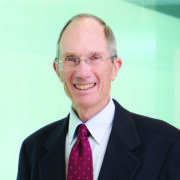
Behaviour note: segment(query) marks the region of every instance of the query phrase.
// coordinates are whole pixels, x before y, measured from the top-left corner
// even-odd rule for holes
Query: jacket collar
[[[141,145],[139,138],[131,113],[126,110],[122,107],[114,100],[113,100],[115,104],[115,115],[113,123],[112,129],[107,147],[105,155],[99,176],[98,180],[110,180],[108,179],[117,180],[121,179],[126,180],[131,180],[134,176],[137,170],[140,165],[140,161],[137,159],[133,153],[133,151]]]
[[[123,142],[128,148],[131,151],[141,145],[138,133],[132,117],[132,113],[131,113],[125,109],[121,106],[120,105],[116,100],[113,100],[115,104],[115,114],[113,126],[113,131],[115,132],[119,139],[123,141]]]

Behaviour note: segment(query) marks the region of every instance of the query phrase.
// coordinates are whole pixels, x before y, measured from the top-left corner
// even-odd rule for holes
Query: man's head
[[[89,118],[94,115],[102,109],[108,102],[110,97],[110,93],[111,81],[115,79],[119,69],[121,65],[121,60],[117,56],[116,51],[115,53],[116,45],[109,49],[108,41],[112,41],[114,36],[110,36],[109,40],[107,39],[105,31],[105,23],[102,23],[94,17],[85,15],[86,16],[81,15],[79,18],[75,18],[68,23],[65,27],[60,35],[58,49],[58,58],[59,62],[55,64],[55,69],[60,79],[64,84],[64,86],[66,93],[70,98],[72,102],[72,106],[80,117],[81,119],[81,112],[91,110],[92,115],[87,115]],[[68,63],[72,63],[72,59],[76,59],[77,57],[80,61],[79,64],[73,65],[73,70],[66,69],[69,67]],[[87,59],[94,62],[89,64],[87,63]],[[60,68],[60,63],[64,67]],[[112,56],[115,57],[112,62]],[[112,54],[113,52],[116,54]]]
[[[62,30],[59,36],[57,43],[57,53],[56,57],[59,58],[60,54],[60,43],[62,36],[68,25],[72,22],[81,18],[91,18],[95,20],[101,24],[103,28],[104,32],[107,42],[108,50],[110,57],[114,57],[113,56],[117,57],[117,52],[116,41],[113,33],[111,29],[103,20],[98,17],[94,15],[88,14],[80,14],[73,16],[65,25]]]

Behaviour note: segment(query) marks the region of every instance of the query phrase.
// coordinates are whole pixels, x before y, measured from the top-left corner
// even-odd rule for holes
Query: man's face
[[[77,65],[76,69],[72,71],[66,71],[60,70],[59,76],[64,85],[66,93],[71,99],[73,108],[76,110],[80,108],[89,108],[93,107],[99,110],[106,105],[110,97],[110,93],[111,81],[115,79],[120,66],[120,62],[113,64],[110,59],[104,61],[98,66],[93,68],[84,61],[81,61],[79,65]],[[60,56],[63,57],[67,55],[76,56],[81,57],[81,60],[83,60],[91,54],[100,54],[104,57],[108,59],[109,55],[107,48],[107,44],[103,28],[98,22],[91,18],[81,18],[81,19],[73,21],[66,29],[63,34],[62,38],[60,42]]]

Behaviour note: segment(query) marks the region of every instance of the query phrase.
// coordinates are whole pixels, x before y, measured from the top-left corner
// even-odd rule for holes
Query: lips
[[[97,83],[93,83],[89,84],[75,84],[74,87],[80,90],[87,90],[93,88],[96,84]]]

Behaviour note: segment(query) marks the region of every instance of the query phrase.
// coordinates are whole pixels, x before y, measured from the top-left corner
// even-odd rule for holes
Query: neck
[[[109,102],[110,100],[109,98],[108,101],[105,101],[107,102],[100,105],[98,105],[98,109],[96,106],[89,107],[79,106],[73,106],[73,108],[80,120],[85,123],[86,122],[101,111]]]

